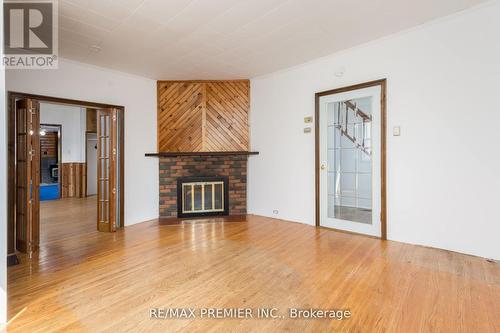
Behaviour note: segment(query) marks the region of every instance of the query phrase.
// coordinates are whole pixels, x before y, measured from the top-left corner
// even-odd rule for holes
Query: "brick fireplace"
[[[247,211],[246,203],[247,197],[247,162],[250,155],[257,155],[258,152],[250,151],[248,117],[250,106],[250,80],[200,80],[178,81],[157,81],[157,153],[146,153],[146,156],[159,158],[159,216],[165,218],[226,215],[244,215]]]
[[[184,177],[227,177],[228,185],[228,211],[229,215],[239,215],[246,214],[247,176],[247,162],[248,156],[244,155],[224,155],[220,156],[184,156],[160,157],[159,168],[159,186],[160,190],[159,199],[159,217],[177,217],[178,211],[178,194],[177,183],[179,178]]]

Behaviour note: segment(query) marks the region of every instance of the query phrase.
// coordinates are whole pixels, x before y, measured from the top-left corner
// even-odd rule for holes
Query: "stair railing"
[[[342,136],[344,136],[355,145],[357,149],[359,149],[371,157],[371,150],[367,146],[365,141],[366,137],[366,127],[372,120],[371,116],[364,112],[353,102],[348,100],[340,103],[340,106],[337,110],[337,115],[338,123],[336,127],[340,132]],[[358,141],[354,133],[349,133],[348,125],[350,117],[350,111],[351,109],[353,117],[358,117],[362,118],[361,137],[361,142]]]

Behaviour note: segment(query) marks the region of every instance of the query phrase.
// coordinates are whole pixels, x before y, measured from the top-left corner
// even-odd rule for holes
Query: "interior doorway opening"
[[[47,240],[56,240],[59,235],[67,235],[82,228],[107,232],[112,232],[123,226],[123,189],[124,107],[21,93],[9,92],[9,112],[8,116],[9,132],[9,153],[8,160],[9,170],[8,199],[8,235],[9,265],[19,262],[16,253],[26,253],[28,259],[38,252],[40,245]]]
[[[56,124],[47,124],[41,123],[40,128],[40,201],[43,201],[59,199],[61,194],[60,187],[61,189],[59,172],[61,164],[61,154],[62,138],[61,133],[62,129],[62,125]]]
[[[97,161],[98,157],[97,153],[98,149],[97,143],[98,144],[97,132],[86,131],[86,158],[87,190],[86,196],[93,196],[97,195]]]

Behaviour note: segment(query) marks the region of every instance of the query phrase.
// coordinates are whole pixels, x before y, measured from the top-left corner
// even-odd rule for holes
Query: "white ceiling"
[[[250,78],[302,63],[344,49],[468,8],[485,0],[120,0],[59,0],[59,52],[61,57],[156,79],[213,79]],[[94,45],[100,46],[100,51],[92,50]]]

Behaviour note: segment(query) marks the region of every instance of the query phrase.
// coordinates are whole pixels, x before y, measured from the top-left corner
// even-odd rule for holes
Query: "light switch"
[[[312,123],[313,119],[313,117],[311,116],[307,116],[309,117],[304,117],[304,123]]]
[[[400,126],[394,126],[393,129],[393,136],[400,136],[401,134],[401,130]]]

